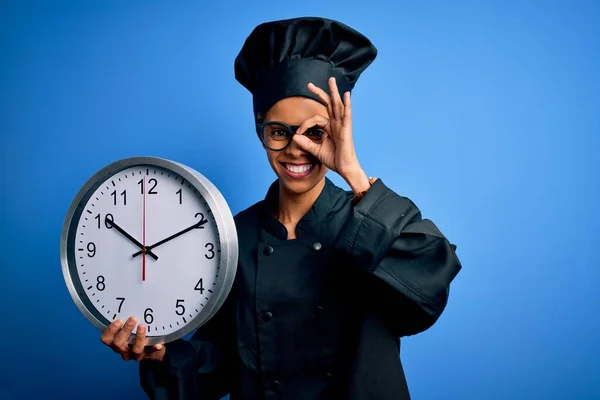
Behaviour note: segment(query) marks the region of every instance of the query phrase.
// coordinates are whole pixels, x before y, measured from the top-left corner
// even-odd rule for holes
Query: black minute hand
[[[202,228],[202,224],[203,225],[209,221],[205,219],[194,224],[189,227],[182,230],[150,246],[145,247],[147,252],[148,252],[152,249],[161,245],[186,233],[194,229],[198,228]],[[139,255],[142,254],[142,251],[138,251],[131,256],[135,257]]]
[[[113,227],[128,239],[141,249],[140,254],[144,251],[144,246],[138,241],[129,234],[112,220],[108,218],[105,218],[105,220],[106,224],[111,226],[112,227]],[[156,260],[158,260],[158,257],[146,247],[145,252],[149,255]]]

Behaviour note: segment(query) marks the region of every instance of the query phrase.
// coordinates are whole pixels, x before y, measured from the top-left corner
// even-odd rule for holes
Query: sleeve
[[[218,400],[230,393],[233,361],[233,330],[231,306],[233,296],[230,295],[222,307],[211,320],[197,330],[189,340],[180,339],[166,344],[165,358],[160,362],[147,360],[140,362],[139,369],[140,384],[144,391],[151,400],[179,400],[195,398],[205,400]]]
[[[440,317],[448,302],[450,284],[462,268],[461,264],[455,252],[456,246],[450,243],[446,238],[430,220],[422,218],[420,210],[410,199],[398,195],[378,179],[355,206],[351,209],[349,217],[338,239],[337,247],[347,254],[365,271],[375,277],[371,300],[389,323],[391,328],[398,337],[416,334],[430,328]]]

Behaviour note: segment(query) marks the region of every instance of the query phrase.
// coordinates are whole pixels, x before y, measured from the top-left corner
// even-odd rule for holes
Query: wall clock
[[[148,344],[167,343],[182,337],[206,323],[221,307],[232,287],[237,268],[238,254],[238,241],[233,216],[222,194],[208,179],[192,168],[167,159],[152,157],[134,157],[117,161],[99,170],[81,188],[68,208],[61,235],[60,252],[63,276],[70,294],[77,307],[93,325],[102,330],[117,318],[125,319],[129,316],[135,316],[138,322],[147,324]]]

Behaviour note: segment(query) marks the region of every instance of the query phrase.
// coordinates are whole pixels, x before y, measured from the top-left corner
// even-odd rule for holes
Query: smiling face
[[[328,169],[320,163],[316,157],[300,148],[292,141],[288,147],[281,151],[273,151],[266,149],[268,161],[281,182],[281,189],[292,194],[299,194],[306,193],[317,187],[321,187]],[[317,114],[328,118],[327,108],[317,101],[303,97],[289,97],[278,102],[265,114],[265,121],[277,121],[298,126],[307,119]]]

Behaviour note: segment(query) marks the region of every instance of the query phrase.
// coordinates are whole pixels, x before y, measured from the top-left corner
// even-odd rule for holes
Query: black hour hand
[[[122,228],[118,225],[112,220],[108,218],[105,218],[105,222],[107,226],[112,227],[113,227],[124,236],[142,250],[138,253],[140,254],[144,251],[155,260],[158,260],[158,258],[153,252],[148,249],[148,247],[144,248],[144,246],[138,241],[134,238]]]

